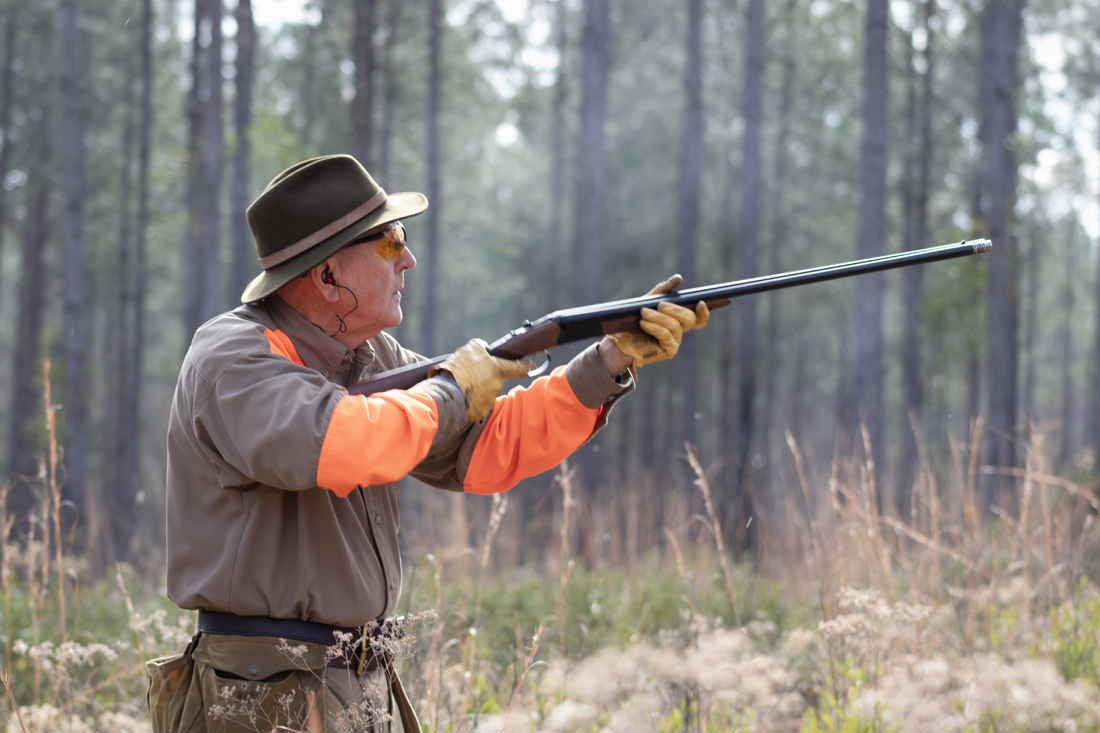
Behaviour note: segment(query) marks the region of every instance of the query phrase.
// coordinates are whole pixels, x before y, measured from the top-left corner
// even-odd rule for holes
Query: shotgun
[[[711,311],[729,305],[733,298],[819,282],[988,252],[993,249],[989,239],[976,239],[957,243],[785,273],[776,274],[650,296],[644,296],[555,311],[534,321],[527,321],[489,346],[489,352],[496,357],[520,360],[557,346],[637,328],[641,308],[656,308],[658,303],[666,301],[690,307],[703,300]],[[450,356],[444,355],[383,373],[350,388],[348,393],[366,395],[392,389],[407,389],[427,378],[427,372]],[[548,368],[549,360],[529,376],[537,376]]]

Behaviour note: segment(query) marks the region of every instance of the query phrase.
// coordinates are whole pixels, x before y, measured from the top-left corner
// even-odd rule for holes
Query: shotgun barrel
[[[553,347],[635,328],[639,322],[641,308],[655,308],[663,301],[690,306],[702,301],[712,310],[729,305],[734,298],[775,290],[989,252],[993,244],[987,239],[975,239],[961,242],[854,261],[683,290],[658,295],[644,296],[555,311],[533,322],[528,321],[489,346],[490,353],[501,358],[520,360]],[[444,355],[381,374],[350,388],[350,394],[371,394],[390,389],[406,389],[426,378],[429,371],[450,355]]]

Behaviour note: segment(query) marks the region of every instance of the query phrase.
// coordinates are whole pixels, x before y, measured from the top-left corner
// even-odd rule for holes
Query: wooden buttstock
[[[555,346],[560,334],[560,328],[554,322],[545,322],[540,324],[517,329],[491,345],[489,350],[492,355],[501,358],[517,361]],[[393,389],[408,389],[428,378],[428,372],[451,356],[447,354],[386,372],[369,379],[348,389],[349,394],[358,395],[369,395]]]
[[[358,395],[368,395],[393,389],[408,389],[428,378],[428,372],[433,368],[447,359],[451,355],[442,355],[429,360],[416,363],[383,373],[354,386],[348,388],[349,394]]]

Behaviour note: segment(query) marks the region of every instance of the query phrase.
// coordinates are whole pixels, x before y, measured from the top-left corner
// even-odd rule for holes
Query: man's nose
[[[398,259],[398,270],[399,272],[414,268],[416,266],[417,262],[416,258],[408,247],[406,247]]]

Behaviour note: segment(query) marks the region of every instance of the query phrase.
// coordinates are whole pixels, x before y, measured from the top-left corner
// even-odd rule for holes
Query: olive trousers
[[[420,733],[417,718],[388,659],[358,676],[356,667],[331,666],[332,652],[324,645],[275,638],[202,634],[198,633],[182,654],[148,661],[148,700],[154,733],[267,733],[274,730],[307,733]]]

